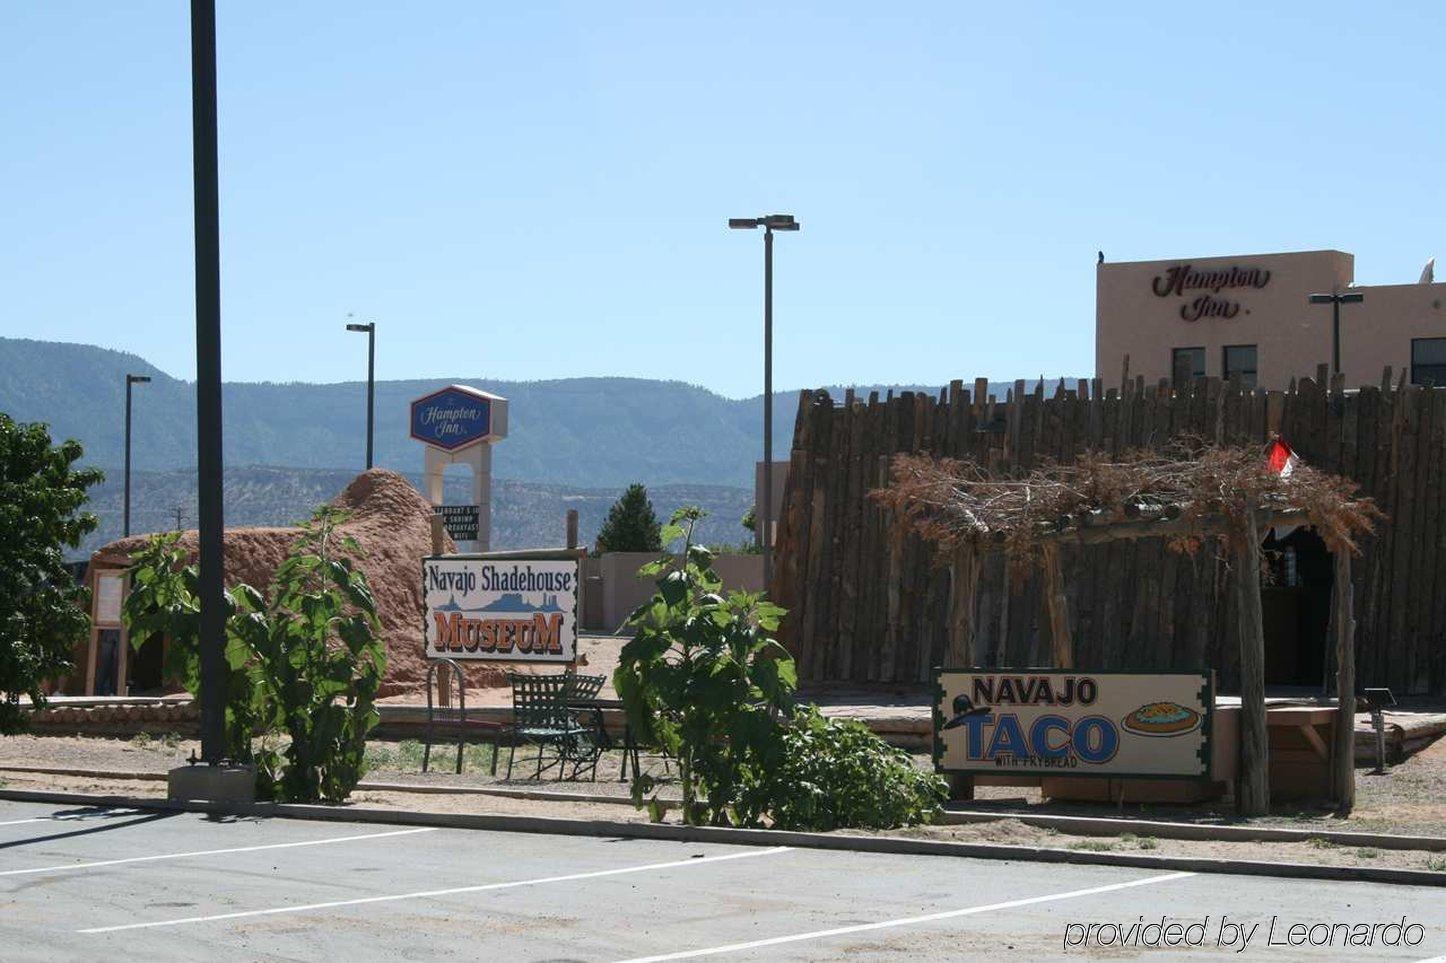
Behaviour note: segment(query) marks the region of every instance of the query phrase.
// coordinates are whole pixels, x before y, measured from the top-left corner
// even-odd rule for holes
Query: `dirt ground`
[[[361,789],[350,800],[358,806],[445,812],[539,815],[643,822],[647,816],[625,803],[629,785],[617,780],[621,756],[611,752],[600,762],[597,780],[531,780],[533,755],[520,752],[513,780],[505,782],[506,750],[501,756],[498,777],[490,776],[491,746],[469,746],[464,752],[464,773],[454,775],[455,747],[434,750],[432,772],[421,773],[422,746],[414,741],[374,742],[367,748],[372,770],[364,782],[458,787],[503,786],[548,791],[592,793],[618,801],[583,802],[521,799],[471,793],[416,793]],[[890,834],[1035,847],[1359,866],[1401,867],[1446,872],[1446,853],[1336,846],[1320,839],[1302,843],[1210,842],[1161,839],[1128,833],[1113,837],[1078,836],[1025,825],[1014,818],[985,823],[890,830]],[[1348,820],[1324,812],[1283,810],[1257,823],[1332,830],[1446,836],[1446,740],[1442,740],[1381,776],[1358,771],[1358,807]],[[161,774],[182,762],[198,747],[195,742],[162,735],[119,739],[25,736],[0,738],[0,767],[47,767]],[[142,796],[164,796],[163,782],[0,771],[0,784],[15,789],[45,789]],[[1107,816],[1120,812],[1114,808],[1040,802],[1037,790],[984,786],[971,808]],[[1222,810],[1125,807],[1126,816],[1198,822],[1239,822]],[[650,772],[663,774],[658,760],[646,762]],[[675,795],[664,786],[663,798]],[[927,767],[927,756],[915,760]]]

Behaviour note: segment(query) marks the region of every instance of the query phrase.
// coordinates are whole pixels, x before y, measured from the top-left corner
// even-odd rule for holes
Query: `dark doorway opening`
[[[1334,571],[1331,555],[1322,539],[1311,528],[1299,527],[1283,534],[1274,530],[1262,545],[1270,569],[1268,581],[1262,583],[1262,603],[1265,639],[1265,681],[1267,685],[1319,687],[1327,670],[1326,653]]]
[[[163,665],[164,644],[160,638],[151,637],[137,650],[131,651],[129,663],[129,685],[128,694],[141,694],[146,695],[161,694],[164,686]]]

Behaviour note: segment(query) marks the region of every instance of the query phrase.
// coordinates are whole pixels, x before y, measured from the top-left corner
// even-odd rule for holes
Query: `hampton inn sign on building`
[[[1099,263],[1097,270],[1096,375],[1105,381],[1119,377],[1128,354],[1130,372],[1148,379],[1210,376],[1228,378],[1237,373],[1247,385],[1286,388],[1291,378],[1314,373],[1318,365],[1333,362],[1333,304],[1309,302],[1312,295],[1361,294],[1360,302],[1340,304],[1340,366],[1348,388],[1379,381],[1386,365],[1415,383],[1446,385],[1446,283],[1432,283],[1429,270],[1414,284],[1353,286],[1354,256],[1346,252],[1318,251],[1139,262]]]

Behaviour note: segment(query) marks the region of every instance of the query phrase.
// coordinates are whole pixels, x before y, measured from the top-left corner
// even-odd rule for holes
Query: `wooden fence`
[[[1281,391],[1252,390],[1206,378],[1178,388],[1134,379],[1103,394],[1099,381],[1026,393],[1022,380],[999,401],[981,379],[970,391],[960,380],[933,395],[908,392],[833,402],[825,392],[802,393],[776,548],[774,595],[789,611],[782,632],[807,682],[922,683],[942,660],[946,642],[950,572],[915,535],[901,536],[867,493],[885,483],[892,454],[911,451],[972,458],[1003,474],[1028,470],[1043,459],[1068,460],[1089,449],[1114,454],[1190,434],[1222,444],[1262,444],[1276,431],[1310,464],[1355,478],[1387,515],[1354,567],[1359,685],[1387,685],[1398,693],[1446,693],[1446,489],[1446,389],[1391,384],[1389,369],[1380,386],[1345,392],[1338,380],[1327,388],[1324,370]],[[1236,685],[1238,642],[1227,563],[1208,549],[1193,558],[1172,552],[1158,540],[1063,548],[1061,556],[1077,666],[1101,669],[1216,668],[1226,689]],[[995,667],[1049,665],[1049,628],[1036,578],[1008,587],[1002,557],[986,559],[978,593],[974,651]]]

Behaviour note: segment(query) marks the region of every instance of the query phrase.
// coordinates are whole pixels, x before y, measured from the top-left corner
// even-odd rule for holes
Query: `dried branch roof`
[[[902,530],[915,532],[947,552],[962,545],[1002,547],[1017,562],[1034,557],[1046,541],[1096,534],[1101,538],[1141,537],[1158,531],[1176,550],[1192,553],[1208,540],[1234,542],[1243,537],[1251,509],[1264,516],[1259,522],[1296,520],[1313,525],[1330,548],[1358,553],[1357,537],[1370,531],[1380,514],[1371,500],[1360,496],[1355,482],[1299,464],[1285,477],[1271,470],[1260,447],[1222,447],[1184,441],[1165,451],[1131,451],[1115,461],[1091,452],[1068,464],[1048,464],[1018,478],[992,476],[976,462],[917,455],[896,455],[890,483],[869,496],[892,511]]]

